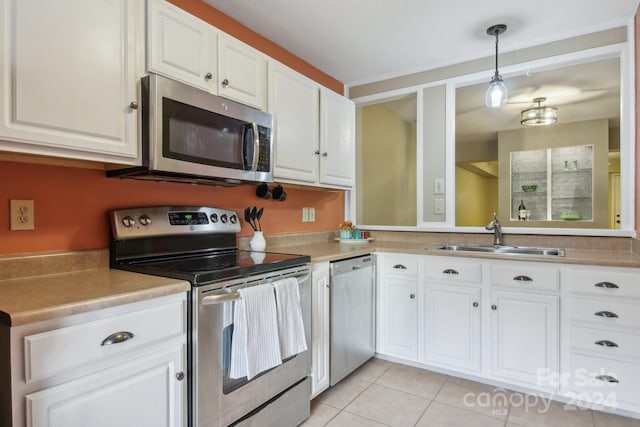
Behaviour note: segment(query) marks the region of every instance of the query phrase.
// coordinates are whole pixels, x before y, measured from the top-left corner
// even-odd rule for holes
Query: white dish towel
[[[276,309],[273,286],[269,284],[265,284],[239,289],[240,297],[235,303],[234,318],[234,331],[232,341],[230,378],[238,378],[247,377],[248,381],[258,374],[281,364],[282,358],[280,353]]]
[[[299,286],[298,282],[296,278],[289,278],[273,282],[276,295],[277,315],[280,346],[280,352],[283,359],[287,358],[304,351],[307,350],[307,345],[300,303]]]

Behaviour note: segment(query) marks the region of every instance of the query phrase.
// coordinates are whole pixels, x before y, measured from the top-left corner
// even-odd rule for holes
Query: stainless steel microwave
[[[259,110],[164,77],[152,74],[141,79],[141,166],[109,170],[106,175],[124,178],[199,183],[218,185],[232,185],[247,182],[273,182],[273,165],[274,161],[272,132],[273,118],[271,114]]]

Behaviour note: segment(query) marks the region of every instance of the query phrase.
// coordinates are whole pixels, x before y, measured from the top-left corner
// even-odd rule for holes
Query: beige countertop
[[[190,283],[184,281],[134,273],[106,268],[17,279],[0,280],[0,321],[11,326],[16,326],[100,309],[186,291],[190,290]]]
[[[459,252],[431,249],[434,245],[422,242],[376,241],[357,243],[342,243],[334,241],[315,243],[268,247],[267,251],[310,255],[313,262],[332,261],[377,252],[409,253],[427,255],[451,256],[473,258],[532,261],[556,263],[629,267],[640,267],[640,256],[629,251],[611,250],[579,249],[565,248],[565,256],[500,255],[502,254]]]

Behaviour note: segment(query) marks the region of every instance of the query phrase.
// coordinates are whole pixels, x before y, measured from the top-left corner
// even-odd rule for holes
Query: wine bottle
[[[526,216],[524,211],[526,211],[526,208],[522,199],[520,202],[520,204],[518,207],[518,216],[520,220],[526,220]]]

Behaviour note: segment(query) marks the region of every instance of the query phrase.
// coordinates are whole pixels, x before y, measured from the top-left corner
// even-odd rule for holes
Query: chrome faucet
[[[499,221],[495,212],[493,214],[493,221],[492,221],[484,228],[486,229],[494,232],[494,243],[493,241],[494,246],[499,246],[503,245],[502,238],[502,232],[501,225]]]

